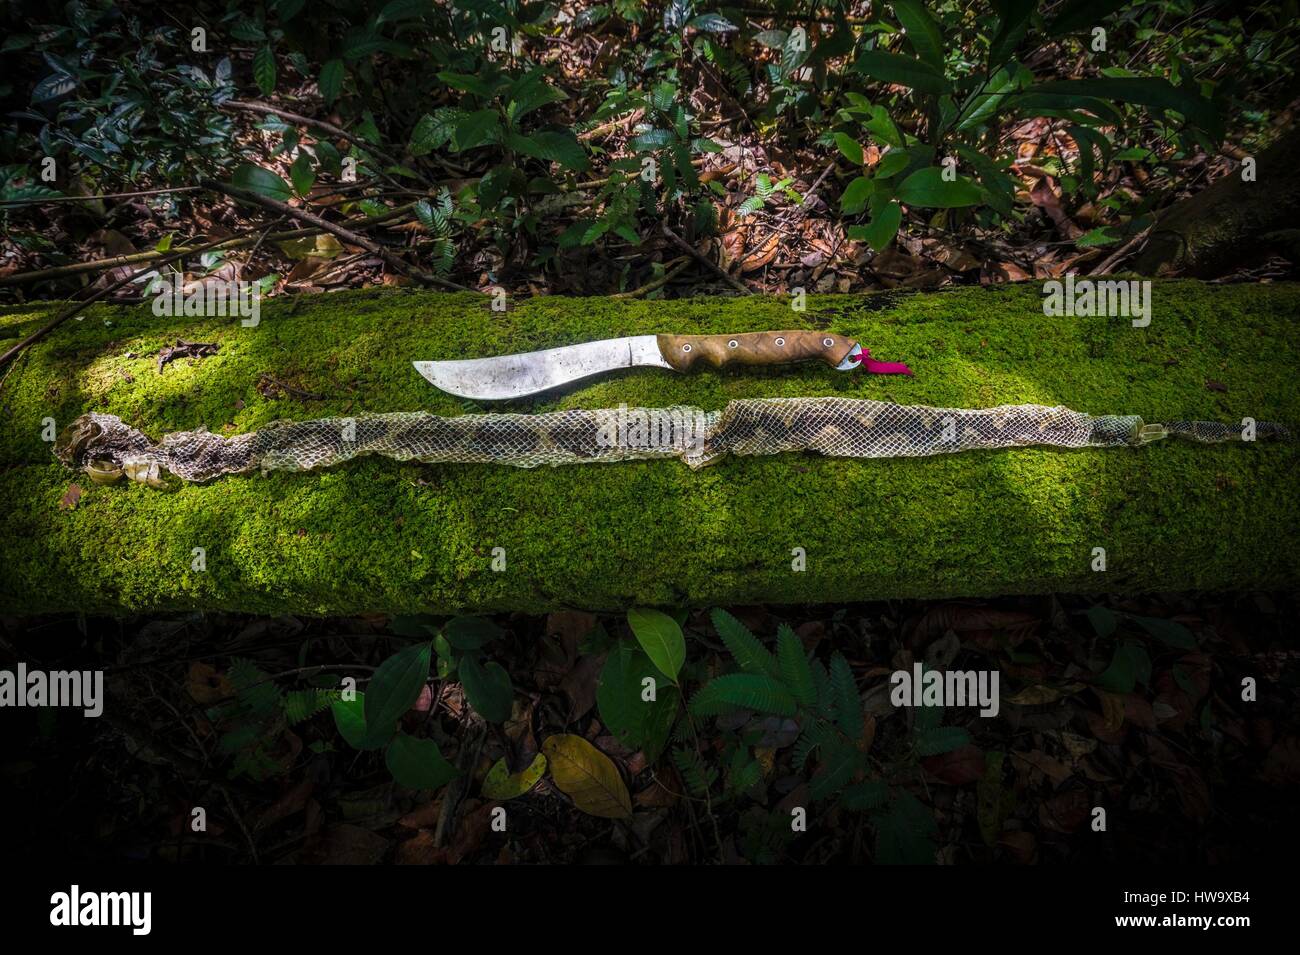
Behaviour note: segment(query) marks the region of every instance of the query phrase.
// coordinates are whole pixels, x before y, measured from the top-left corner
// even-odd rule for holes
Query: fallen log
[[[0,389],[0,496],[6,504],[0,551],[0,611],[17,613],[76,610],[124,613],[174,609],[232,609],[268,613],[436,612],[786,602],[1039,593],[1291,587],[1300,582],[1296,443],[1208,445],[1163,441],[1142,448],[980,451],[926,458],[853,460],[795,454],[726,460],[697,472],[670,460],[523,470],[499,465],[423,465],[370,457],[319,472],[234,476],[159,490],[129,482],[100,487],[55,461],[47,438],[87,410],[112,414],[152,436],[204,426],[226,435],[254,430],[274,420],[419,410],[447,416],[489,410],[434,390],[411,368],[411,360],[482,356],[624,334],[822,328],[859,339],[878,359],[908,362],[915,377],[836,373],[821,365],[684,374],[646,369],[608,376],[507,409],[519,411],[687,404],[717,410],[731,398],[830,395],[963,408],[1030,402],[1160,421],[1194,418],[1236,423],[1247,417],[1299,425],[1300,285],[1223,286],[1156,281],[1148,327],[1123,318],[1046,316],[1039,285],[812,298],[803,313],[776,299],[748,298],[656,302],[540,298],[495,314],[480,296],[372,290],[266,302],[255,327],[234,318],[156,318],[151,309],[98,307],[30,347]],[[0,339],[17,340],[47,320],[53,306],[0,309]],[[216,354],[157,365],[158,352],[180,340],[217,344]]]
[[[1255,177],[1246,182],[1238,169],[1161,213],[1142,252],[1128,266],[1143,275],[1180,275],[1212,277],[1243,263],[1259,264],[1272,246],[1294,255],[1293,229],[1300,206],[1300,179],[1293,174],[1300,160],[1300,127],[1285,131],[1274,144],[1260,153]]]

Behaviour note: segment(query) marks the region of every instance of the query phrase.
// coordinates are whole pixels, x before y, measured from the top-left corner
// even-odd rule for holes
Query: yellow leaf
[[[568,733],[548,737],[543,744],[543,752],[548,760],[552,778],[558,788],[569,796],[578,809],[592,815],[607,818],[628,818],[632,815],[630,795],[616,767],[610,759],[583,738]]]
[[[497,761],[489,771],[482,785],[482,795],[488,799],[504,801],[518,797],[530,791],[543,776],[547,767],[547,757],[539,753],[527,767],[515,774],[510,773],[504,758]]]

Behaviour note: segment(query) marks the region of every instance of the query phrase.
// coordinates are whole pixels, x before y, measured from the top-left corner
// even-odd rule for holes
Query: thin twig
[[[663,274],[647,283],[635,289],[620,293],[613,294],[607,297],[613,299],[635,299],[659,289],[682,273],[690,261],[688,257],[684,256],[673,262]]]
[[[196,246],[190,248],[164,251],[152,250],[36,270],[0,277],[0,287],[56,279],[89,272],[97,272],[162,258],[174,252],[184,255],[207,250],[209,246]],[[378,216],[362,218],[345,222],[348,229],[358,231],[405,216],[415,204],[405,204]],[[316,228],[309,228],[266,234],[265,240],[275,242],[288,241],[318,235],[327,230]],[[249,235],[241,238],[225,238],[216,248],[227,250],[255,245],[261,240],[256,236]]]
[[[260,102],[231,100],[221,105],[226,107],[275,116],[293,123],[315,128],[346,140],[365,150],[372,152],[389,165],[402,165],[399,161],[386,151],[355,134],[327,121],[317,119],[285,110]],[[427,186],[433,185],[420,177],[421,181]]]
[[[1152,231],[1150,226],[1134,236],[1108,257],[1094,270],[1089,274],[1098,275],[1110,274],[1118,263],[1139,243],[1145,241]]]
[[[261,194],[213,180],[204,180],[201,185],[241,201],[256,204],[285,216],[305,222],[332,234],[338,238],[365,249],[380,258],[393,269],[426,284],[432,284],[460,291],[473,291],[467,287],[416,268],[384,246],[343,226],[326,220],[315,214]]]
[[[729,274],[718,264],[714,262],[680,237],[665,223],[662,227],[662,231],[667,238],[718,275],[725,281],[743,294],[747,295],[751,294],[751,290],[742,282]]]
[[[38,198],[6,200],[0,201],[0,207],[6,207],[54,203],[77,202],[84,202],[107,199],[116,199],[191,192],[200,190],[200,186],[181,186],[138,191],[91,195],[83,196],[62,196]]]
[[[447,785],[443,792],[442,801],[433,839],[435,848],[440,848],[454,835],[456,827],[456,812],[479,760],[487,735],[485,729],[481,726],[474,731],[475,738],[466,742],[460,753],[457,761],[460,774]]]

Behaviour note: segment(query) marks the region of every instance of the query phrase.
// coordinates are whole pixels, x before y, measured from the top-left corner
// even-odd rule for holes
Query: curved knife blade
[[[641,366],[672,368],[660,353],[655,334],[597,341],[504,356],[448,361],[414,361],[414,367],[433,385],[451,394],[475,400],[502,400],[530,395],[613,370]]]

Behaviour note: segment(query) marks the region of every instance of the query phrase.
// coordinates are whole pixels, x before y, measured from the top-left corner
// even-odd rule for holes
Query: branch
[[[423,271],[410,264],[384,246],[347,228],[328,221],[315,214],[266,196],[213,180],[204,180],[200,184],[206,188],[225,194],[237,200],[258,205],[284,216],[299,220],[330,233],[342,240],[365,249],[380,258],[393,269],[409,276],[424,284],[430,284],[461,291],[473,291],[466,287]]]
[[[372,152],[387,164],[396,166],[403,164],[391,154],[360,137],[332,123],[288,111],[259,102],[230,100],[221,105],[225,107],[275,116],[293,123],[315,128],[346,140],[365,150]],[[428,188],[433,184],[420,177],[420,181]]]
[[[152,261],[169,254],[173,251],[188,254],[209,248],[194,246],[170,251],[150,250],[107,258],[91,260],[0,277],[0,287],[61,278],[91,272],[97,272],[128,265]],[[250,236],[239,238],[228,238],[215,248],[226,250],[242,248],[263,241],[281,242],[318,235],[326,230],[314,227],[268,234],[262,237]],[[361,230],[399,218],[410,212],[414,204],[406,204],[381,215],[359,219],[345,223],[349,229]]]
[[[700,252],[693,246],[680,237],[665,224],[661,228],[667,238],[718,275],[725,281],[743,294],[747,295],[751,294],[751,290],[740,280],[732,276],[719,265]]]

